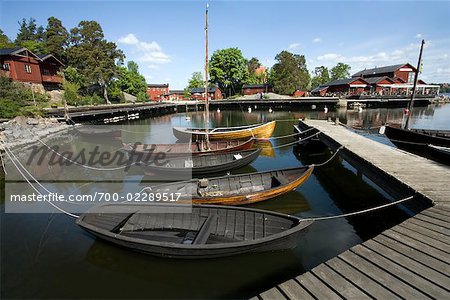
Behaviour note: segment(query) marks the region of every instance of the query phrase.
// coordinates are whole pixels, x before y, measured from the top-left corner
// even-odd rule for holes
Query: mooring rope
[[[344,146],[340,146],[330,158],[326,161],[322,163],[318,164],[313,164],[314,167],[319,167],[323,166],[327,164],[332,160],[335,158],[338,153],[338,152],[344,148]]]
[[[8,147],[9,154],[11,154],[7,156],[11,159],[11,155],[19,165],[25,172],[28,176],[30,176],[32,180],[38,184],[41,188],[49,194],[53,193],[49,190],[36,179],[27,169],[20,161],[18,158],[12,151],[8,146],[6,146],[4,141],[0,140],[0,144],[3,144],[3,147]],[[76,205],[80,204],[75,202],[65,200],[61,202],[66,202],[72,204],[78,204]]]
[[[5,151],[5,152],[10,159],[12,163],[15,167],[17,170],[31,187],[41,196],[44,196],[29,180],[16,163],[12,156],[10,155],[9,150],[8,146],[5,145],[3,146],[6,146],[5,149],[8,149],[8,151]],[[44,199],[47,202],[56,209],[61,212],[67,215],[75,218],[79,218],[79,216],[77,215],[64,210],[50,201],[45,199],[45,196]],[[24,170],[28,171],[24,168]]]
[[[6,168],[4,161],[3,154],[0,153],[0,158],[2,165],[2,167],[4,171],[5,175],[6,175],[8,174]],[[4,146],[5,145],[1,146],[4,147]],[[6,153],[6,150],[5,151]]]
[[[332,216],[317,217],[311,218],[304,218],[299,220],[302,221],[313,221],[328,220],[347,217],[352,216],[359,215],[365,213],[374,211],[382,209],[387,207],[392,206],[405,202],[414,198],[414,195],[393,202],[382,205],[379,206],[366,209],[360,211],[343,214]]]

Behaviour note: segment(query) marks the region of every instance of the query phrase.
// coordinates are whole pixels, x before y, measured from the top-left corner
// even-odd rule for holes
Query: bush
[[[22,107],[20,110],[20,114],[27,117],[43,117],[44,115],[42,108],[35,106],[25,106],[27,107]]]
[[[80,87],[79,84],[70,82],[68,81],[64,81],[63,83],[63,87],[64,91],[63,98],[69,106],[70,105],[77,106],[79,103],[81,99],[79,98],[81,98],[78,92]]]
[[[12,118],[18,115],[19,109],[20,111],[21,106],[17,101],[6,99],[0,99],[0,118]]]
[[[148,95],[144,92],[139,92],[136,97],[136,101],[139,102],[145,102],[149,100],[149,99]]]

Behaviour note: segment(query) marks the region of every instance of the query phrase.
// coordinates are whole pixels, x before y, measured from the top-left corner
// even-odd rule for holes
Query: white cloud
[[[130,33],[129,34],[125,36],[118,39],[118,42],[123,44],[130,45],[134,45],[139,43],[137,42],[139,42],[137,38],[134,34]]]
[[[418,35],[417,33],[415,37],[418,38],[422,38],[422,34],[420,33],[418,33]]]
[[[317,60],[320,61],[335,61],[342,60],[344,57],[341,55],[334,53],[328,53],[317,57]]]
[[[322,41],[321,38],[317,37],[318,38],[315,38],[311,41],[314,43],[318,43]]]
[[[300,47],[300,43],[296,43],[298,42],[294,43],[293,43],[288,46],[288,50],[294,50],[299,48]]]
[[[157,42],[153,41],[149,42],[141,41],[132,33],[130,33],[125,36],[118,39],[118,43],[119,43],[131,46],[131,51],[136,57],[133,59],[139,62],[153,63],[149,66],[154,66],[157,64],[165,64],[171,62],[170,56],[163,51],[161,46]]]
[[[155,65],[156,64],[151,64],[147,66],[150,70],[151,69],[155,70],[159,69],[159,66]]]

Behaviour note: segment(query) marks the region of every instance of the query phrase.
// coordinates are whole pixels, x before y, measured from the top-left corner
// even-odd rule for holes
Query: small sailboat
[[[259,138],[270,138],[274,131],[276,125],[276,121],[272,121],[267,123],[261,124],[257,124],[235,127],[226,127],[210,129],[200,128],[188,128],[174,127],[173,130],[174,135],[180,140],[207,140],[207,134],[210,140],[231,140],[236,139]]]
[[[186,141],[206,140],[207,144],[211,140],[232,140],[237,139],[260,138],[269,138],[272,134],[275,128],[276,122],[274,121],[263,124],[256,124],[247,126],[219,128],[209,129],[209,100],[208,77],[209,73],[208,62],[208,6],[207,6],[205,15],[206,19],[205,34],[205,116],[206,124],[205,128],[191,128],[173,127],[173,133],[179,140]],[[249,112],[251,112],[251,108],[249,108]]]
[[[409,128],[409,123],[414,105],[414,99],[418,78],[418,74],[420,69],[423,49],[425,42],[426,41],[422,40],[417,67],[415,74],[413,89],[409,106],[406,110],[408,113],[404,127],[395,127],[390,125],[380,128],[380,133],[384,133],[390,140],[395,145],[400,148],[444,163],[450,165],[450,153],[446,150],[450,148],[450,130],[441,130],[415,129]]]

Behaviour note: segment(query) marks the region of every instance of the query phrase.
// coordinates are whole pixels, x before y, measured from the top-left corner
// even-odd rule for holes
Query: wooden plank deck
[[[380,174],[391,176],[430,200],[434,205],[398,225],[383,232],[374,238],[355,246],[307,272],[278,285],[254,298],[255,299],[357,299],[373,298],[394,299],[450,299],[450,168],[421,157],[384,145],[361,136],[339,125],[325,121],[310,120],[303,122],[321,131],[326,138],[332,140],[338,145],[343,145],[348,151],[379,169]]]

